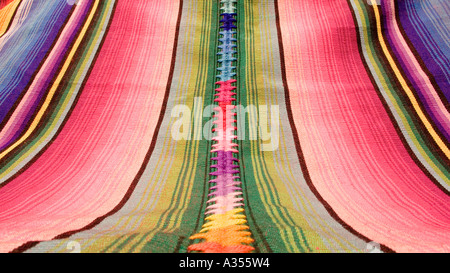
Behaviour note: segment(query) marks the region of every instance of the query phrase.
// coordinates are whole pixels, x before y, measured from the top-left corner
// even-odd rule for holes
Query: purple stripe
[[[4,79],[0,86],[0,95],[1,99],[0,106],[0,122],[3,120],[14,105],[30,81],[51,47],[61,28],[61,23],[65,21],[72,8],[64,2],[56,2],[50,1],[46,2],[44,6],[39,9],[35,6],[43,2],[35,1],[32,5],[30,13],[26,21],[14,35],[6,42],[0,55],[0,62],[5,62],[8,66],[12,68],[11,72],[3,75]],[[43,14],[48,21],[43,26],[38,33],[36,30],[28,35],[29,29],[34,27],[36,19],[42,20]],[[17,55],[17,50],[24,43],[29,43],[31,42],[27,49],[26,54]],[[11,60],[8,63],[4,60]]]
[[[433,122],[448,142],[450,139],[450,125],[447,120],[442,114],[436,106],[432,97],[427,91],[426,85],[418,74],[414,65],[410,62],[409,57],[403,50],[402,44],[395,37],[395,32],[389,25],[390,22],[395,24],[395,22],[389,21],[393,19],[393,15],[390,10],[388,1],[382,1],[382,10],[384,15],[384,23],[386,27],[386,37],[404,73],[410,81],[415,91],[425,110],[431,118]]]
[[[399,16],[399,20],[405,33],[422,60],[426,60],[425,64],[428,70],[433,76],[441,90],[447,101],[443,103],[447,104],[450,99],[450,82],[446,80],[446,76],[448,76],[448,71],[439,65],[437,58],[444,58],[444,60],[448,61],[444,54],[442,54],[439,44],[439,40],[431,25],[425,25],[423,21],[420,21],[420,17],[419,14],[413,14],[413,12],[420,12],[420,8],[418,8],[413,4],[419,4],[412,1],[397,1]],[[418,22],[413,22],[415,20]]]
[[[36,85],[31,94],[33,96],[29,103],[20,114],[13,122],[18,124],[14,124],[14,128],[17,128],[13,134],[0,140],[0,149],[3,149],[15,141],[23,132],[27,126],[28,123],[33,116],[42,99],[43,99],[53,79],[57,74],[59,72],[60,66],[65,59],[65,56],[68,52],[70,48],[68,45],[72,44],[83,24],[92,4],[92,0],[89,0],[90,3],[85,5],[83,11],[77,18],[76,23],[69,26],[66,26],[70,35],[66,36],[61,46],[53,49],[56,57],[49,66],[42,68],[44,71],[42,78]]]
[[[236,186],[242,183],[234,180],[238,178],[237,174],[239,174],[239,165],[237,165],[238,159],[234,158],[233,152],[229,151],[217,151],[217,156],[211,159],[218,163],[211,165],[211,168],[215,168],[215,171],[209,174],[217,177],[209,182],[217,184],[209,189],[215,190],[209,195],[220,196],[224,196],[236,190],[240,190],[240,188]]]

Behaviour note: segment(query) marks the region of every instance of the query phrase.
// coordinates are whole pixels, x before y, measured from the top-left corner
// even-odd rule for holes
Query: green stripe
[[[205,209],[206,202],[202,202],[202,197],[208,194],[206,185],[207,186],[209,179],[209,163],[211,144],[208,140],[203,139],[199,141],[196,140],[186,141],[185,154],[189,154],[192,150],[196,150],[195,155],[199,160],[192,175],[195,178],[191,195],[184,214],[181,217],[181,223],[176,235],[176,240],[167,240],[168,233],[161,232],[157,233],[151,241],[147,243],[143,251],[153,249],[158,246],[159,242],[165,241],[166,247],[169,251],[187,252],[187,248],[190,244],[189,238],[197,230],[201,227],[201,223],[197,223],[194,219],[198,219],[199,215],[203,216]],[[204,1],[203,5],[206,11],[203,16],[200,45],[200,58],[198,62],[200,68],[196,79],[195,92],[193,97],[203,97],[204,106],[212,103],[215,83],[215,68],[216,60],[215,47],[218,34],[216,24],[215,15],[218,19],[218,5],[216,1]],[[189,171],[186,164],[193,159],[185,157],[183,160],[183,170],[180,174],[179,179],[180,186],[172,198],[176,204],[180,201],[175,196],[186,189],[181,183],[187,180]],[[171,211],[161,227],[162,231],[168,225],[168,221],[173,218]],[[208,122],[210,118],[202,118],[202,127]],[[208,12],[211,17],[210,22],[207,21]],[[206,48],[210,48],[208,56],[206,53]],[[185,238],[180,245],[180,237]],[[209,39],[207,39],[208,35],[203,35],[209,31]],[[206,74],[203,73],[206,65]],[[205,164],[201,164],[203,160],[205,160]]]
[[[260,252],[289,252],[285,244],[281,235],[282,231],[278,229],[273,219],[264,208],[262,199],[259,193],[257,185],[263,183],[270,184],[270,177],[266,174],[257,172],[253,163],[252,158],[258,161],[258,164],[265,167],[265,162],[264,153],[260,153],[260,145],[259,141],[249,139],[250,133],[249,126],[245,126],[245,139],[241,140],[239,144],[239,149],[241,156],[241,174],[244,187],[245,200],[245,206],[248,208],[252,215],[248,217],[249,225],[255,240],[255,244]],[[257,51],[254,44],[254,28],[247,29],[246,26],[254,24],[252,2],[245,1],[238,4],[238,10],[246,11],[238,14],[238,22],[243,26],[238,34],[239,50],[239,64],[238,68],[239,82],[238,95],[242,106],[254,105],[258,106],[258,95],[257,78],[254,59]],[[247,115],[245,119],[246,124],[250,124],[250,117]],[[246,48],[246,40],[249,44],[249,48]],[[250,71],[248,75],[246,71],[247,66]]]
[[[381,59],[384,55],[380,48],[374,45],[378,45],[377,35],[371,32],[376,30],[370,27],[376,23],[371,24],[370,16],[368,8],[362,0],[353,1],[362,11],[363,18],[361,18],[361,14],[358,9],[354,9],[355,15],[362,19],[363,23],[362,30],[368,43],[360,45],[366,49],[372,65],[377,71],[377,76],[382,82],[383,86],[379,86],[380,91],[384,92],[389,96],[391,103],[396,107],[390,111],[396,111],[403,121],[403,125],[412,133],[409,134],[402,132],[405,138],[411,139],[415,144],[416,147],[423,150],[422,155],[430,166],[435,170],[444,181],[449,181],[450,173],[450,166],[441,158],[433,154],[436,148],[432,145],[433,141],[427,141],[428,135],[421,127],[421,122],[409,105],[409,101],[405,96],[400,86],[394,80],[395,76],[386,62]]]
[[[116,239],[109,245],[101,251],[101,253],[105,253],[110,252],[108,251],[112,248],[126,236],[124,235],[121,236]]]
[[[33,150],[45,140],[46,135],[50,134],[53,129],[56,125],[58,121],[58,114],[71,106],[67,106],[66,100],[70,95],[77,96],[78,90],[74,90],[73,82],[83,81],[82,75],[91,64],[83,64],[83,61],[89,59],[89,56],[95,55],[94,49],[101,38],[99,36],[102,30],[102,26],[107,23],[105,20],[109,14],[108,12],[114,3],[101,1],[99,9],[101,11],[100,15],[95,17],[91,27],[95,26],[90,36],[85,37],[78,51],[81,55],[76,65],[71,65],[65,76],[61,85],[58,89],[60,94],[55,97],[52,101],[52,103],[58,102],[55,107],[49,107],[48,110],[52,109],[51,114],[42,119],[36,130],[24,144],[20,146],[9,155],[5,165],[1,166],[0,173],[4,174],[7,173],[9,168],[13,165],[27,158],[27,153]],[[67,117],[61,117],[64,119]]]

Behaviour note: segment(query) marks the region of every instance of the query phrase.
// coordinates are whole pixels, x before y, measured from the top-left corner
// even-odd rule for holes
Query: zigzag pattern
[[[214,108],[216,112],[213,131],[215,134],[211,152],[216,154],[211,160],[215,163],[210,166],[214,170],[209,174],[215,178],[209,181],[211,185],[207,203],[205,223],[200,233],[190,237],[193,240],[197,239],[205,241],[190,246],[188,251],[209,252],[250,252],[255,249],[250,245],[253,241],[244,213],[241,184],[239,180],[239,161],[236,157],[239,151],[237,149],[238,145],[234,141],[237,137],[236,133],[235,105],[232,104],[236,101],[235,82],[236,68],[233,64],[238,59],[234,57],[236,45],[236,25],[234,0],[222,0],[222,9],[226,12],[221,14],[221,28],[218,48],[220,57],[218,61],[220,65],[217,69],[219,81],[215,83],[220,86],[216,90],[215,101],[219,106]]]

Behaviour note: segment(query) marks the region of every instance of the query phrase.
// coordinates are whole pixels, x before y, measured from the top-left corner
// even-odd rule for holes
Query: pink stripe
[[[0,9],[1,9],[6,6],[10,3],[14,1],[15,0],[0,0]]]
[[[437,187],[420,169],[411,158],[397,134],[367,74],[358,51],[357,36],[350,8],[345,1],[331,0],[298,1],[279,0],[279,7],[290,100],[294,119],[307,166],[313,183],[318,192],[343,221],[370,239],[400,252],[413,251],[450,251],[450,198]]]
[[[150,145],[160,111],[167,83],[172,57],[172,48],[178,11],[178,1],[118,1],[113,21],[97,61],[75,108],[70,118],[58,137],[40,158],[23,173],[0,190],[0,241],[0,251],[8,251],[30,240],[48,240],[64,232],[84,227],[98,217],[110,212],[123,197],[136,175]]]
[[[40,70],[24,96],[6,124],[0,133],[0,147],[2,147],[12,139],[17,130],[25,120],[29,114],[30,105],[34,105],[39,96],[42,92],[43,87],[50,78],[49,76],[52,70],[57,63],[57,59],[61,56],[67,46],[68,40],[79,23],[85,9],[89,6],[89,1],[82,1],[77,7],[73,15],[70,19],[57,42]]]
[[[433,86],[428,77],[422,69],[416,58],[410,49],[400,31],[396,22],[396,16],[394,8],[394,3],[392,0],[386,3],[386,17],[389,29],[393,35],[392,36],[397,48],[400,50],[403,57],[402,59],[410,71],[415,71],[414,76],[420,86],[423,90],[421,93],[424,97],[429,105],[429,109],[433,112],[435,116],[439,121],[440,125],[445,129],[447,133],[450,133],[450,114],[445,107]]]

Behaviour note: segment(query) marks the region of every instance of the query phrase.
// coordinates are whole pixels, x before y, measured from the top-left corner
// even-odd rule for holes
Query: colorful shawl
[[[169,253],[224,252],[240,253],[363,252],[450,252],[450,144],[450,2],[446,0],[125,0],[0,0],[0,252],[126,252]]]

